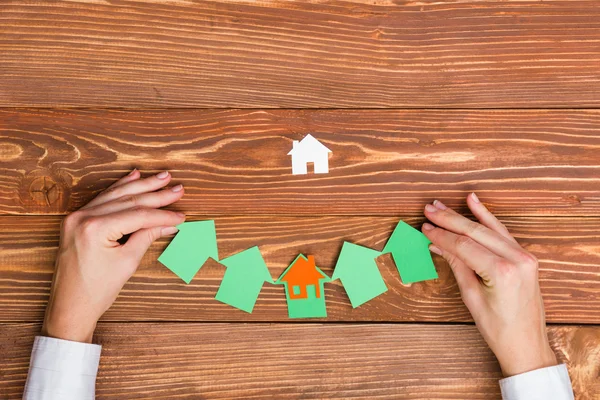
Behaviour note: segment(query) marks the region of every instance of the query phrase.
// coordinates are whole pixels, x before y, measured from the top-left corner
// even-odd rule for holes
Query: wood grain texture
[[[251,108],[455,107],[488,108],[595,107],[600,106],[600,9],[595,1],[450,1],[428,2],[402,1],[328,1],[324,2],[250,1],[124,1],[112,2],[83,0],[66,2],[4,1],[0,13],[0,107],[228,107]]]
[[[129,399],[354,399],[500,399],[498,381],[502,376],[496,361],[475,327],[459,325],[327,324],[203,324],[101,323],[96,332],[96,341],[104,346],[97,384],[97,399]],[[560,361],[568,364],[577,400],[591,400],[600,397],[600,326],[550,326],[548,330],[551,343]],[[39,330],[39,324],[0,324],[0,348],[6,357],[0,380],[0,398],[19,398],[24,384],[33,337]]]
[[[451,207],[464,208],[465,196],[474,189],[490,209],[498,215],[600,215],[600,110],[475,111],[395,110],[189,110],[121,111],[0,110],[0,212],[17,214],[38,213],[62,214],[80,207],[135,166],[147,173],[170,169],[176,182],[184,183],[186,194],[176,207],[188,213],[216,214],[355,215],[422,215],[424,205],[438,197]],[[293,141],[308,133],[313,133],[333,150],[329,174],[292,175],[289,152]]]
[[[66,2],[0,1],[0,322],[0,400],[21,398],[30,351],[48,300],[61,216],[80,207],[134,166],[149,174],[168,168],[187,193],[175,208],[193,215],[189,220],[215,217],[221,258],[258,244],[274,278],[300,253],[315,254],[318,265],[330,275],[344,239],[380,250],[400,218],[415,226],[422,224],[422,206],[436,198],[464,212],[464,196],[474,190],[526,248],[540,259],[540,282],[549,323],[596,324],[548,326],[550,341],[561,362],[567,362],[577,400],[600,399],[600,109],[600,94],[600,8],[595,0],[495,1],[281,1],[77,0]],[[99,324],[95,340],[104,346],[97,391],[97,399],[499,399],[499,365],[471,322],[447,263],[434,256],[440,279],[403,286],[389,255],[377,261],[389,292],[353,311],[340,282],[326,285],[328,321],[289,323],[283,287],[265,285],[252,315],[213,300],[225,270],[216,262],[208,262],[189,286],[155,260],[169,242],[164,238],[151,247],[140,267]],[[333,150],[328,175],[292,176],[288,153],[292,142],[311,132]]]
[[[516,218],[502,220],[523,246],[538,256],[540,263],[540,283],[549,322],[576,323],[600,323],[600,217],[571,219],[555,218]],[[283,287],[265,284],[252,315],[217,302],[214,298],[224,273],[224,267],[215,262],[207,262],[190,285],[186,285],[156,260],[168,243],[168,239],[162,239],[151,247],[133,278],[125,286],[116,302],[102,319],[108,321],[289,321]],[[381,251],[398,218],[354,217],[217,217],[216,224],[220,257],[227,257],[257,244],[274,278],[278,277],[299,253],[315,255],[317,264],[331,277],[343,239]],[[48,297],[58,239],[60,217],[18,217],[2,216],[0,224],[0,321],[38,321],[42,319]],[[403,285],[390,256],[378,258],[380,270],[389,289],[387,293],[353,310],[339,281],[325,285],[329,321],[471,321],[470,314],[463,304],[451,270],[444,260],[435,255],[434,260],[440,276],[439,280]],[[418,226],[424,220],[406,217],[405,222]]]

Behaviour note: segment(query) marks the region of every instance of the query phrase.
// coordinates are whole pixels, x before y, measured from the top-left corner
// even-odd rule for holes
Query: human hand
[[[61,227],[60,242],[50,296],[42,329],[42,335],[80,342],[90,342],[97,322],[104,312],[111,306],[125,283],[134,273],[147,249],[159,237],[176,233],[176,226],[185,220],[185,214],[157,209],[176,202],[185,193],[181,184],[161,191],[171,180],[170,174],[166,171],[145,179],[140,179],[140,171],[133,170],[79,210],[72,213],[65,218]],[[117,241],[127,234],[131,234],[123,245]]]
[[[538,279],[538,263],[535,257],[521,247],[504,226],[472,193],[467,198],[467,205],[480,223],[473,222],[450,209],[437,200],[425,207],[425,216],[438,227],[425,223],[421,229],[432,243],[430,250],[448,261],[457,281],[463,301],[471,313],[480,332],[496,356],[506,377],[557,364],[556,357],[550,346],[547,337],[543,304]]]

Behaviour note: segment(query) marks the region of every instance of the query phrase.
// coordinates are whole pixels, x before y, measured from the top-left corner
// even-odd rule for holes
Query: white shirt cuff
[[[23,400],[36,400],[40,399],[49,400],[93,400],[95,396],[95,382],[99,364],[101,349],[99,345],[75,342],[47,337],[38,336],[35,339],[32,351],[28,376],[23,396]]]
[[[550,399],[557,400],[574,400],[574,395],[566,364],[559,365],[535,370],[503,379],[499,381],[503,400],[546,400]]]

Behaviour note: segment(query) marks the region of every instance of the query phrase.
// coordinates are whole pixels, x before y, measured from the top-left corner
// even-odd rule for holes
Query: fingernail
[[[137,170],[137,168],[134,168],[128,175],[128,176],[132,176]]]
[[[180,184],[178,185],[177,185],[171,188],[171,191],[174,192],[180,192],[183,188],[184,187]]]
[[[169,172],[167,171],[163,171],[159,173],[155,176],[160,179],[164,179],[168,177],[169,176]]]
[[[434,226],[428,223],[424,223],[422,227],[422,229],[426,231],[430,231],[430,230],[434,229]]]
[[[178,232],[178,228],[174,226],[170,227],[166,227],[161,230],[161,236],[171,235],[174,234]]]
[[[439,209],[434,206],[430,204],[428,204],[425,206],[425,210],[429,212],[435,212]]]
[[[434,245],[430,245],[429,248],[429,249],[431,252],[436,254],[442,256],[442,250],[438,248],[438,247]]]
[[[185,218],[186,216],[185,214],[181,212],[177,212],[176,215],[182,218]]]
[[[433,205],[437,208],[441,210],[446,210],[447,208],[442,202],[438,200],[434,200]]]
[[[473,193],[475,192],[471,193],[471,196],[473,200],[477,203],[480,203],[480,201],[475,193]]]

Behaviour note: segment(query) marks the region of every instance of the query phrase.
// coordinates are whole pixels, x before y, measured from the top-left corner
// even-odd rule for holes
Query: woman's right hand
[[[437,200],[425,207],[425,215],[435,226],[429,223],[423,225],[422,230],[432,243],[430,250],[446,259],[455,275],[463,300],[475,320],[476,325],[498,360],[505,376],[510,376],[557,364],[556,357],[549,344],[547,336],[543,303],[538,280],[538,263],[536,257],[521,247],[504,226],[479,200],[473,192],[467,199],[468,207],[480,222],[474,222],[448,208]]]

